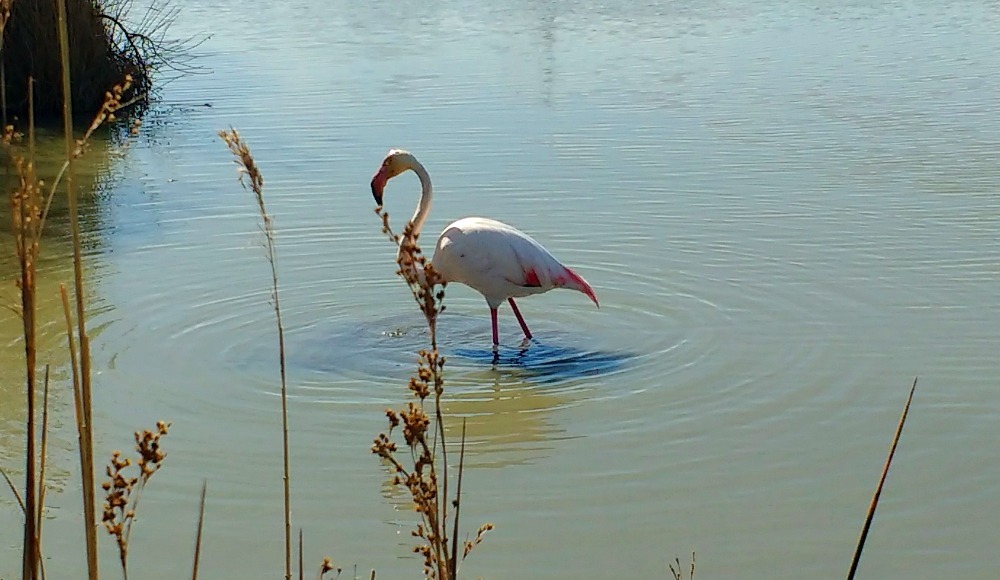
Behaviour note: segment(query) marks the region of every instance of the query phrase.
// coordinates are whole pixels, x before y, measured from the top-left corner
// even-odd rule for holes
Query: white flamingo
[[[437,241],[432,261],[434,269],[446,282],[460,282],[480,292],[487,301],[491,312],[493,345],[495,350],[498,345],[498,307],[507,300],[525,335],[525,341],[533,337],[513,299],[543,293],[556,288],[568,288],[584,293],[599,307],[598,300],[592,288],[583,278],[561,263],[541,245],[526,234],[511,226],[489,218],[467,217],[447,225]],[[388,180],[408,170],[413,170],[421,181],[422,193],[412,219],[414,236],[419,233],[430,211],[432,196],[432,184],[428,173],[422,164],[409,152],[393,148],[386,156],[381,166],[371,180],[371,190],[377,205],[382,206],[384,188]]]

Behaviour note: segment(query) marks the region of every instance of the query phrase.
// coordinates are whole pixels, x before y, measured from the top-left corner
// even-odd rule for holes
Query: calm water
[[[697,552],[699,578],[824,578],[844,575],[910,381],[919,374],[919,389],[860,570],[868,578],[994,578],[999,567],[995,514],[1000,513],[1000,403],[995,390],[1000,369],[1000,117],[1000,19],[992,2],[626,2],[394,3],[181,2],[176,35],[212,35],[194,51],[205,71],[167,85],[139,140],[98,149],[92,175],[100,187],[88,208],[90,302],[94,338],[98,449],[127,448],[133,430],[171,419],[167,464],[148,487],[133,538],[131,566],[149,578],[175,578],[189,568],[200,484],[209,481],[203,575],[214,578],[278,577],[282,567],[280,433],[276,340],[256,211],[215,131],[236,125],[250,143],[265,175],[267,200],[279,231],[279,265],[288,344],[295,527],[304,527],[309,568],[325,555],[383,578],[415,577],[420,563],[408,554],[413,515],[367,447],[384,425],[383,408],[404,401],[403,385],[426,335],[372,210],[368,181],[389,146],[407,147],[428,166],[438,193],[428,232],[466,215],[488,215],[527,230],[592,283],[602,302],[599,310],[577,293],[555,292],[520,302],[538,342],[519,357],[516,320],[501,311],[502,365],[488,364],[489,318],[483,299],[466,287],[450,286],[440,332],[449,367],[448,425],[469,417],[469,454],[462,523],[495,522],[497,528],[464,564],[464,576],[494,578],[663,578],[673,557]],[[77,577],[83,562],[71,405],[60,366],[54,400],[53,512],[45,532],[51,577]],[[2,465],[20,470],[22,409],[16,320],[3,310]],[[70,278],[64,224],[56,222],[43,271],[45,350],[56,364],[63,362],[56,285]],[[0,576],[17,575],[20,513],[4,493]],[[418,185],[411,173],[389,186],[386,205],[398,224],[412,210]],[[106,542],[103,562],[112,574],[116,555]]]

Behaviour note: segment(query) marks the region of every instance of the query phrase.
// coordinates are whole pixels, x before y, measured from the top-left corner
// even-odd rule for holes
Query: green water
[[[519,359],[517,323],[501,310],[502,365],[489,365],[489,315],[480,295],[451,285],[439,333],[448,362],[448,426],[467,416],[470,429],[462,524],[495,523],[496,529],[463,565],[464,578],[664,578],[668,562],[697,553],[699,578],[820,578],[844,576],[908,388],[917,374],[921,384],[867,546],[860,573],[867,578],[993,578],[999,568],[994,517],[1000,510],[996,378],[1000,372],[1000,119],[1000,40],[996,10],[988,2],[706,2],[506,3],[265,3],[251,2],[182,2],[174,34],[209,37],[193,51],[204,71],[167,84],[137,140],[96,151],[98,192],[88,201],[87,231],[98,453],[128,447],[133,430],[172,420],[167,461],[144,495],[130,556],[134,577],[175,578],[189,570],[200,485],[209,480],[202,575],[212,578],[279,577],[283,563],[279,384],[269,273],[252,197],[239,187],[231,157],[215,132],[235,125],[249,142],[266,178],[265,195],[278,231],[278,261],[289,362],[294,527],[304,529],[307,570],[326,556],[382,578],[416,577],[421,563],[409,553],[414,515],[367,447],[385,425],[383,409],[404,402],[403,386],[426,334],[373,212],[368,182],[389,147],[409,148],[429,168],[437,193],[425,238],[467,214],[493,217],[528,232],[595,286],[601,309],[576,292],[554,292],[518,303],[538,341]],[[64,218],[55,220],[41,279],[46,352],[55,364],[52,513],[45,530],[49,577],[78,577],[84,560],[72,421],[55,288],[71,275]],[[3,309],[0,462],[19,474],[23,415],[16,319]],[[0,502],[0,577],[19,571],[19,509],[6,495]],[[398,224],[413,210],[419,185],[410,173],[389,185],[385,203]],[[105,540],[102,563],[113,576],[117,553]],[[14,261],[4,257],[3,277],[13,279]]]

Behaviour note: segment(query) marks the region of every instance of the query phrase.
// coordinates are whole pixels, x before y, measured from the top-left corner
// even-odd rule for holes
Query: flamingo
[[[435,270],[445,281],[465,284],[483,295],[490,309],[492,328],[493,351],[498,349],[498,308],[506,299],[522,329],[526,343],[533,336],[513,299],[544,293],[556,288],[566,288],[582,292],[600,307],[595,292],[585,279],[561,263],[547,250],[528,235],[509,225],[489,218],[467,217],[456,221],[447,226],[438,238],[431,262]],[[420,180],[422,192],[412,220],[413,236],[418,235],[429,213],[432,199],[432,184],[427,170],[410,152],[392,148],[371,180],[371,190],[377,205],[382,206],[384,189],[388,180],[408,170],[414,171]]]

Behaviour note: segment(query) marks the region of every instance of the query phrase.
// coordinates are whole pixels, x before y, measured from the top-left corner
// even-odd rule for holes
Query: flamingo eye
[[[388,158],[386,158],[383,163],[382,166],[384,167],[388,167],[390,164],[390,159]]]

